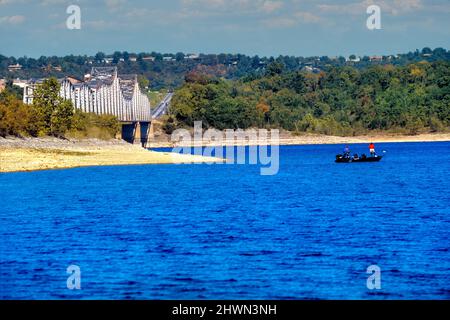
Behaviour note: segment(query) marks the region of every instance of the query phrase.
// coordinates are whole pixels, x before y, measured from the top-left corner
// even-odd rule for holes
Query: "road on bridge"
[[[173,92],[169,92],[164,98],[153,111],[152,114],[152,119],[157,119],[159,118],[165,114],[167,114],[167,112],[174,94]]]

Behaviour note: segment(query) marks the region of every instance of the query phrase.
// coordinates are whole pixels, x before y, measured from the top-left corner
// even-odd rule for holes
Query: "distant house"
[[[131,62],[136,62],[137,61],[137,57],[130,57],[129,60]]]
[[[83,81],[74,77],[70,76],[68,76],[64,79],[68,81],[73,85],[82,83]],[[90,75],[89,74],[85,75],[85,80],[88,75],[90,80]]]
[[[17,79],[13,81],[13,85],[22,88],[22,89],[26,87],[28,83],[28,81]]]
[[[8,71],[11,72],[20,71],[22,69],[22,65],[21,65],[17,63],[18,64],[10,65],[8,67]]]
[[[41,69],[47,72],[55,71],[60,72],[62,72],[62,67],[60,66],[56,66],[49,65],[41,67]]]
[[[370,59],[370,61],[375,62],[379,62],[383,61],[383,57],[381,56],[371,56]]]
[[[149,61],[153,62],[155,61],[155,57],[151,56],[146,56],[148,57],[143,57],[142,60],[145,61]]]
[[[170,57],[163,57],[163,61],[167,62],[171,62],[176,60],[174,58],[169,56]]]
[[[0,79],[0,92],[4,91],[6,87],[6,80],[4,79]]]
[[[361,58],[359,57],[350,57],[345,60],[348,62],[360,62],[361,60]]]
[[[189,60],[198,60],[200,58],[199,54],[189,54],[185,56],[184,59]]]
[[[421,56],[425,57],[430,57],[434,54],[430,53],[426,53]]]
[[[319,73],[322,71],[318,68],[307,65],[301,70],[311,73]]]
[[[113,62],[113,58],[105,58],[104,60],[103,58],[103,62],[106,64],[111,64]]]

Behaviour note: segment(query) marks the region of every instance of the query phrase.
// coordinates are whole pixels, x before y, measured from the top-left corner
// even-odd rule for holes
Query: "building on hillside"
[[[13,85],[19,87],[23,89],[28,83],[28,81],[24,80],[17,79],[13,81]]]
[[[379,62],[383,61],[383,57],[381,56],[371,56],[370,59],[370,61],[375,62]]]
[[[317,74],[321,72],[321,69],[308,65],[304,66],[301,70],[309,73],[313,73]]]
[[[8,70],[9,72],[13,72],[22,70],[22,65],[21,65],[17,63],[18,64],[10,65],[8,66]]]
[[[118,75],[116,67],[94,67],[86,81],[82,81],[73,77],[69,77],[59,80],[61,85],[60,92],[60,96],[67,100],[71,100],[75,108],[86,112],[90,112],[98,114],[107,114],[116,116],[119,121],[151,121],[151,111],[149,99],[146,94],[141,91],[137,79],[137,75]],[[30,80],[24,90],[24,103],[31,104],[33,101],[33,95],[36,84],[42,82],[42,80]]]
[[[197,60],[201,57],[200,56],[199,54],[187,54],[184,58],[184,59],[189,60]]]
[[[359,57],[349,57],[345,60],[348,62],[354,62],[356,63],[361,61],[361,58]]]
[[[41,69],[46,72],[51,72],[53,71],[62,72],[62,67],[60,66],[56,66],[49,65],[45,66],[42,66]]]

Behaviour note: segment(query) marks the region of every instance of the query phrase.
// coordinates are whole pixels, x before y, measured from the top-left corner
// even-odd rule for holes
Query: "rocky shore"
[[[413,135],[389,134],[376,134],[360,136],[353,136],[349,137],[309,134],[295,135],[289,132],[281,131],[278,140],[279,145],[302,145],[325,144],[347,144],[368,143],[372,142],[377,143],[388,142],[392,143],[397,142],[427,142],[450,141],[450,133],[432,133]],[[257,145],[262,143],[260,139],[253,140],[248,138],[249,133],[245,139],[239,138],[230,140],[224,139],[220,141],[205,138],[200,141],[185,141],[171,142],[171,136],[160,134],[154,141],[148,144],[148,148],[170,148],[182,146],[214,146],[221,145],[225,146],[232,145]],[[270,143],[270,133],[266,141]],[[221,135],[225,138],[225,132]]]

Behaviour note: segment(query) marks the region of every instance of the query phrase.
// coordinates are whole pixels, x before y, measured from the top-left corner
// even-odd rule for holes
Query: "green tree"
[[[72,102],[68,100],[64,100],[56,105],[53,111],[51,116],[50,131],[51,134],[58,137],[63,137],[67,131],[71,128],[72,120],[74,112]]]
[[[272,76],[280,74],[284,71],[285,66],[283,63],[276,61],[271,63],[267,66],[267,74],[268,76]]]
[[[148,90],[150,83],[149,79],[143,75],[139,75],[138,78],[139,87],[143,90]]]
[[[39,129],[37,126],[37,114],[31,106],[26,105],[12,93],[6,90],[0,94],[0,136],[12,135],[19,136],[37,136]]]
[[[130,59],[130,54],[126,51],[124,51],[122,55],[123,58],[125,62],[128,62]]]
[[[180,52],[179,52],[175,54],[176,61],[180,62],[183,61],[184,61],[184,57],[185,57],[184,53]]]
[[[73,106],[71,102],[65,100],[59,95],[60,87],[58,80],[54,78],[43,80],[43,84],[38,84],[33,93],[33,108],[36,110],[38,118],[38,126],[40,129],[40,135],[44,135],[48,134],[61,137],[70,128],[73,115]]]
[[[118,51],[116,51],[115,53],[114,51],[113,58],[113,63],[115,64],[119,63],[119,61],[122,57],[122,53]]]
[[[95,61],[98,63],[102,63],[103,61],[106,57],[106,55],[102,52],[98,52],[95,56]]]

